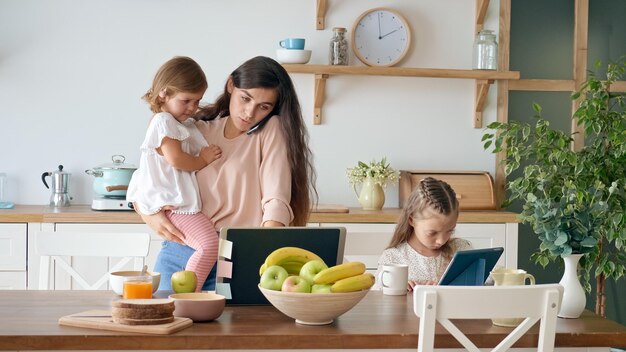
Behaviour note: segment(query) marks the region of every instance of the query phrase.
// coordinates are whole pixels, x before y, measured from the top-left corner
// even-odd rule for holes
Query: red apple
[[[299,276],[290,276],[286,278],[282,285],[281,291],[286,292],[292,292],[311,293],[311,283],[306,279]]]

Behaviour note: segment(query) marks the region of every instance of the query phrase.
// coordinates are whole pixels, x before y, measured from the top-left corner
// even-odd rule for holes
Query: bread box
[[[399,206],[403,208],[411,193],[422,179],[430,176],[431,177],[445,181],[453,188],[458,198],[461,210],[496,210],[496,203],[493,179],[489,173],[484,171],[443,171],[421,170],[401,170],[399,184]]]

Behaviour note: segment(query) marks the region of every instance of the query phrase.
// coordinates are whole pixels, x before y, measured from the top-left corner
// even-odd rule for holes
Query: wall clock
[[[374,66],[393,66],[405,57],[411,44],[410,28],[405,18],[396,11],[386,8],[375,8],[367,11],[360,15],[353,25],[352,32],[352,43],[353,51],[360,61],[367,65]]]

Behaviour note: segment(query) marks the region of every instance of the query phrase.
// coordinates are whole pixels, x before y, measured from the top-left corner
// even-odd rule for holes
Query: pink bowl
[[[214,293],[206,292],[180,293],[169,295],[169,298],[173,299],[175,305],[174,316],[190,318],[194,321],[208,321],[217,319],[223,312],[225,305],[225,297]]]

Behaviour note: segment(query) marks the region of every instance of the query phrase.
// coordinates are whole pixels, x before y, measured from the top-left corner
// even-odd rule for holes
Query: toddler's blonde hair
[[[161,108],[165,101],[159,95],[162,91],[167,96],[171,96],[181,92],[189,92],[194,93],[206,90],[208,86],[205,74],[199,65],[191,58],[182,56],[178,56],[169,60],[160,67],[153,80],[152,86],[142,98],[150,104],[150,108],[153,113],[161,112]]]

